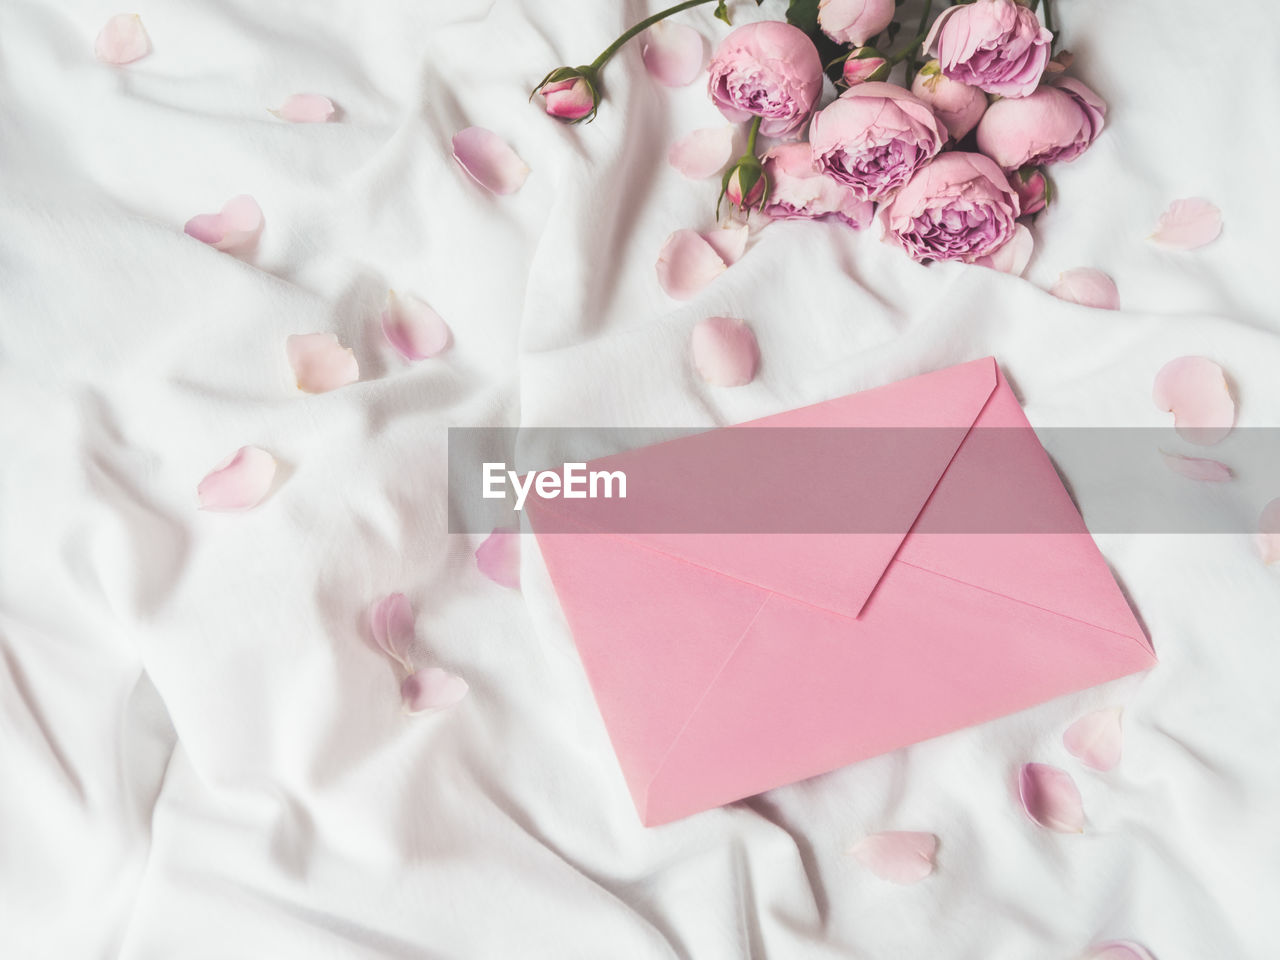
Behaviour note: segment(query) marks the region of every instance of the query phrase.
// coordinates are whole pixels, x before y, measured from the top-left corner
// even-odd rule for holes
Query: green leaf
[[[714,12],[714,16],[730,26],[732,23],[726,4],[726,0],[719,0]]]
[[[819,0],[790,0],[786,15],[787,22],[797,27],[812,37],[815,33],[819,32],[818,19]]]
[[[848,48],[835,42],[821,30],[818,20],[819,0],[790,0],[786,15],[787,22],[805,32],[815,44],[822,62],[827,65],[825,72],[834,81],[840,79],[842,62]]]

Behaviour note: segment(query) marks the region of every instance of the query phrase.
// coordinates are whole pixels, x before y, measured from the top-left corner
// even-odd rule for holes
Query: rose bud
[[[912,83],[911,92],[932,108],[936,116],[942,121],[953,139],[960,140],[976,126],[988,106],[987,96],[980,89],[951,79],[943,75],[936,60],[931,60],[922,67]]]
[[[947,8],[935,21],[924,43],[925,51],[938,59],[943,74],[949,78],[1007,98],[1025,97],[1036,90],[1049,58],[1052,33],[1043,27],[1032,10],[1012,0],[976,0]]]
[[[732,122],[741,122],[756,117],[761,117],[760,133],[771,138],[792,138],[805,124],[822,89],[823,66],[814,43],[799,28],[777,21],[768,20],[741,26],[729,33],[720,44],[709,66],[708,90],[712,100],[724,116]]]
[[[1052,186],[1045,172],[1039,167],[1029,166],[1022,168],[1010,175],[1010,183],[1019,197],[1021,215],[1026,216],[1041,212],[1052,198]]]
[[[544,109],[547,114],[568,123],[588,122],[594,118],[600,102],[600,95],[593,71],[586,67],[562,67],[549,73],[534,91],[534,95],[541,95],[544,100]]]
[[[1026,98],[999,100],[988,109],[978,126],[977,139],[979,149],[1006,170],[1073,160],[1086,150],[1104,127],[1106,104],[1084,84],[1073,78],[1063,78],[1054,84],[1043,86]]]
[[[749,214],[750,210],[762,206],[767,198],[769,183],[761,162],[755,156],[748,154],[737,161],[725,174],[722,180],[721,200],[728,198],[731,205]],[[716,209],[719,217],[719,202]]]
[[[864,82],[887,80],[891,67],[886,58],[875,48],[863,46],[853,50],[844,61],[842,75],[844,83],[849,87]]]
[[[895,0],[820,0],[818,7],[818,21],[822,31],[838,43],[862,45],[889,27],[895,12]]]

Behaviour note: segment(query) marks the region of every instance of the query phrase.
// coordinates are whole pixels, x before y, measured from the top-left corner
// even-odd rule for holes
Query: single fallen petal
[[[97,60],[114,65],[124,65],[139,60],[151,51],[150,41],[140,18],[137,14],[122,13],[112,16],[97,36],[94,49]]]
[[[1109,941],[1111,942],[1096,944],[1090,948],[1084,960],[1155,960],[1154,956],[1142,946],[1130,941]]]
[[[1262,511],[1259,519],[1258,532],[1254,537],[1255,546],[1263,562],[1269,566],[1280,562],[1280,497],[1269,502]]]
[[[701,235],[711,246],[720,257],[726,266],[733,266],[745,251],[749,235],[749,226],[745,223],[717,228]]]
[[[1019,793],[1026,813],[1036,823],[1050,830],[1065,833],[1082,833],[1084,822],[1083,804],[1079,791],[1070,775],[1061,769],[1043,763],[1027,763],[1021,768],[1019,779]]]
[[[1064,732],[1063,743],[1069,753],[1088,766],[1101,771],[1109,771],[1119,762],[1122,746],[1121,708],[1107,708],[1094,711],[1079,718]]]
[[[441,710],[454,705],[463,699],[468,692],[468,685],[462,678],[437,667],[428,667],[413,673],[404,680],[401,687],[402,705],[408,714],[418,714]]]
[[[416,361],[436,356],[448,346],[450,339],[450,330],[447,324],[432,307],[415,297],[409,296],[401,298],[391,291],[381,317],[383,333],[390,344],[407,360]]]
[[[667,294],[676,299],[684,300],[691,299],[712,280],[728,268],[724,260],[703,236],[692,230],[682,228],[670,236],[660,252],[656,268],[659,283]]]
[[[1204,246],[1216,239],[1222,231],[1222,213],[1213,203],[1201,198],[1187,198],[1173,201],[1159,219],[1155,229],[1148,239],[1167,248],[1177,250],[1191,250]]]
[[[1153,394],[1154,403],[1159,409],[1173,413],[1177,433],[1189,442],[1206,446],[1216,444],[1228,434],[1234,425],[1235,407],[1224,373],[1219,365],[1203,357],[1187,356],[1170,361],[1160,370],[1155,379]]]
[[[240,252],[249,250],[256,242],[265,222],[261,209],[252,196],[239,195],[228,200],[220,212],[213,214],[198,214],[185,223],[184,230],[191,237],[226,252]]]
[[[1098,309],[1118,310],[1120,306],[1118,290],[1113,280],[1106,274],[1094,269],[1086,268],[1078,268],[1062,272],[1058,281],[1049,291],[1054,296],[1062,300]]]
[[[725,317],[712,317],[700,321],[693,330],[691,345],[695,369],[706,382],[714,386],[730,387],[744,385],[754,378],[759,362],[759,348],[753,332],[743,321]]]
[[[395,593],[384,598],[373,607],[370,616],[371,633],[376,644],[383,652],[411,671],[410,651],[414,638],[414,617],[411,605],[403,594]]]
[[[1030,230],[1023,224],[1015,224],[1015,230],[1013,236],[993,253],[978,259],[976,264],[1016,276],[1021,276],[1025,271],[1034,249],[1034,239]]]
[[[1162,458],[1170,470],[1192,480],[1207,482],[1223,482],[1231,480],[1233,475],[1229,467],[1218,461],[1205,458],[1190,457],[1161,451]]]
[[[914,884],[933,873],[938,842],[936,835],[924,832],[890,831],[867,836],[849,851],[856,859],[883,880],[899,884]]]
[[[470,127],[461,131],[452,138],[453,156],[462,167],[477,183],[496,194],[502,195],[514,193],[523,185],[530,171],[527,165],[503,139],[491,131],[480,127]]]
[[[498,584],[512,588],[520,588],[519,561],[519,532],[512,528],[497,528],[480,544],[475,553],[477,566],[481,573]]]
[[[335,115],[335,108],[330,98],[317,94],[300,93],[291,95],[277,108],[269,111],[282,120],[295,123],[326,123]]]
[[[689,179],[705,179],[719,173],[733,157],[736,127],[729,125],[723,126],[697,129],[672,145],[668,153],[668,163]]]
[[[295,376],[298,389],[310,393],[322,393],[355,382],[359,379],[358,365],[352,350],[341,345],[336,335],[329,333],[314,333],[288,336],[286,343],[286,352]]]
[[[197,486],[198,509],[210,511],[229,512],[248,510],[261,502],[270,490],[276,474],[276,461],[268,452],[256,447],[246,445],[217,465]]]
[[[659,83],[672,88],[690,84],[702,70],[704,58],[704,44],[702,36],[694,29],[684,24],[665,22],[659,22],[645,31],[642,40],[642,58],[651,76]]]

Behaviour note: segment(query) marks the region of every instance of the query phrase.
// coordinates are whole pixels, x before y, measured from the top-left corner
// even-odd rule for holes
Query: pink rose
[[[861,83],[888,79],[892,67],[883,55],[874,48],[863,46],[855,49],[845,58],[842,69],[842,78],[847,87]]]
[[[999,100],[989,108],[978,127],[977,141],[979,149],[1007,170],[1028,166],[1071,161],[1085,151],[1104,127],[1106,104],[1084,84],[1073,78],[1063,78],[1054,84],[1042,86],[1026,98]]]
[[[1052,197],[1052,188],[1045,173],[1039,167],[1026,167],[1010,174],[1010,183],[1018,196],[1021,215],[1026,216],[1034,214],[1043,210]]]
[[[589,68],[562,67],[551,71],[535,89],[533,95],[542,95],[544,102],[544,109],[547,114],[568,123],[576,123],[593,119],[599,104],[599,92],[595,72]]]
[[[869,82],[852,87],[816,115],[810,128],[810,144],[815,165],[823,172],[849,187],[862,199],[880,199],[903,185],[917,169],[937,154],[947,138],[946,130],[927,105],[904,89],[885,82]]]
[[[759,115],[762,119],[760,131],[765,137],[788,138],[798,132],[808,118],[822,87],[823,71],[819,55],[812,41],[799,28],[777,21],[763,21],[742,26],[729,33],[720,44],[710,64],[708,90],[713,101],[729,121],[740,122]]]
[[[942,121],[953,139],[959,140],[975,127],[988,106],[987,96],[979,88],[958,82],[943,75],[936,60],[925,64],[915,78],[911,88],[913,94],[931,107],[936,116]]]
[[[1020,210],[1018,198],[1003,172],[987,157],[977,153],[947,152],[921,168],[880,212],[885,241],[898,244],[915,260],[959,260],[971,262],[994,253],[1013,237]]]
[[[818,7],[818,22],[823,31],[839,44],[863,45],[886,29],[894,18],[895,8],[894,0],[820,0]]]
[[[837,219],[854,228],[864,227],[871,221],[874,204],[858,197],[851,188],[821,173],[814,165],[809,147],[803,143],[787,143],[775,146],[764,155],[764,169],[771,185],[764,212],[773,219]]]
[[[935,21],[924,44],[929,55],[937,57],[944,76],[1004,97],[1024,97],[1035,91],[1050,56],[1051,32],[1042,27],[1033,11],[1012,0],[975,0],[975,2],[948,7]]]

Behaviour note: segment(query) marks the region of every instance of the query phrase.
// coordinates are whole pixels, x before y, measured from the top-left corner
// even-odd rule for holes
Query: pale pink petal
[[[660,252],[656,268],[659,283],[667,294],[676,299],[685,300],[693,298],[701,289],[727,269],[727,265],[724,260],[703,236],[692,230],[682,228],[670,236]]]
[[[1204,246],[1216,239],[1222,231],[1222,212],[1213,204],[1201,198],[1187,198],[1173,201],[1159,219],[1155,230],[1148,239],[1167,248],[1177,250],[1191,250]]]
[[[1216,363],[1203,357],[1189,356],[1172,360],[1160,370],[1155,379],[1153,399],[1159,409],[1173,413],[1176,431],[1185,439],[1199,445],[1212,445],[1222,440],[1231,430],[1235,420],[1235,406],[1223,371]]]
[[[391,291],[382,315],[382,328],[387,341],[406,359],[412,361],[420,360],[436,356],[448,346],[450,339],[450,328],[434,309],[424,302],[412,296],[401,298]]]
[[[883,880],[899,884],[914,884],[933,873],[938,842],[934,834],[922,832],[890,831],[867,836],[849,851],[856,859]]]
[[[702,70],[704,58],[704,44],[702,36],[689,26],[677,23],[659,22],[645,31],[642,40],[642,58],[649,72],[657,82],[666,86],[677,87],[690,84]]]
[[[1130,941],[1113,941],[1092,946],[1084,960],[1155,960],[1154,956],[1143,947]]]
[[[414,615],[410,603],[403,594],[395,593],[384,598],[372,608],[370,616],[371,633],[376,644],[389,657],[411,670],[410,649],[414,640]]]
[[[1118,290],[1113,280],[1106,274],[1090,268],[1079,268],[1062,272],[1058,281],[1049,291],[1054,296],[1062,300],[1098,309],[1118,310],[1120,306]]]
[[[95,42],[95,55],[99,61],[115,65],[122,65],[134,62],[147,55],[151,49],[150,41],[140,18],[137,14],[122,13],[115,15],[109,19],[98,35]]]
[[[502,195],[514,193],[523,185],[530,171],[527,165],[503,139],[491,131],[478,127],[470,127],[461,131],[452,138],[453,156],[466,172],[479,184],[494,193]]]
[[[711,246],[727,266],[732,266],[745,252],[749,235],[749,228],[746,223],[721,227],[701,235]]]
[[[1280,564],[1280,497],[1269,502],[1262,511],[1259,520],[1259,530],[1254,539],[1256,548],[1263,562],[1268,565]]]
[[[326,123],[334,116],[335,108],[331,100],[324,96],[317,94],[300,93],[289,96],[278,108],[269,111],[282,120],[295,123]]]
[[[743,321],[725,317],[711,317],[699,322],[694,328],[692,336],[692,354],[695,368],[705,381],[714,386],[730,387],[743,385],[753,380],[759,361],[759,348],[752,330]]]
[[[1034,249],[1034,239],[1030,230],[1023,224],[1015,224],[1014,234],[1009,240],[994,252],[975,261],[979,265],[1016,276],[1020,276],[1024,273]]]
[[[1119,762],[1122,746],[1121,708],[1107,708],[1091,712],[1078,719],[1064,732],[1063,743],[1069,753],[1088,766],[1101,771],[1109,771]]]
[[[668,153],[668,163],[689,179],[705,179],[719,173],[733,157],[736,127],[729,125],[716,127],[697,129],[672,145]]]
[[[500,585],[512,588],[520,588],[520,573],[519,532],[512,528],[497,528],[480,544],[475,553],[477,567],[482,574]]]
[[[1065,833],[1082,833],[1084,822],[1083,804],[1079,791],[1070,775],[1061,769],[1043,763],[1028,763],[1021,768],[1019,779],[1019,792],[1026,813],[1035,822],[1048,829]]]
[[[194,238],[225,252],[240,252],[249,250],[256,242],[263,228],[264,220],[261,208],[251,196],[239,195],[227,201],[220,212],[213,214],[198,214],[185,223],[184,232]]]
[[[252,446],[244,446],[220,463],[197,485],[198,508],[202,510],[228,512],[247,510],[261,502],[271,489],[276,474],[276,461],[268,452]]]
[[[288,336],[286,343],[286,352],[295,376],[298,389],[310,393],[322,393],[355,382],[359,379],[358,364],[351,349],[342,346],[333,333],[314,333]]]
[[[225,234],[221,213],[210,213],[208,214],[199,214],[188,220],[184,227],[184,233],[208,245],[215,245],[221,242]]]
[[[405,711],[411,715],[441,710],[454,705],[463,699],[468,692],[468,685],[463,679],[438,667],[429,667],[413,673],[404,680],[401,688],[402,704]]]
[[[1165,463],[1171,471],[1193,480],[1207,482],[1223,482],[1231,480],[1233,475],[1229,467],[1218,461],[1210,459],[1184,456],[1160,451]]]

